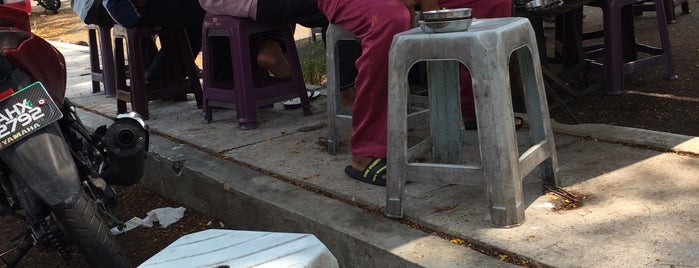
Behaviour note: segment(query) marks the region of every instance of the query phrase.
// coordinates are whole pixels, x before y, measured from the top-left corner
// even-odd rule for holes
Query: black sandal
[[[367,166],[363,171],[358,170],[354,168],[350,165],[345,167],[345,173],[352,178],[357,180],[375,185],[382,186],[386,186],[386,180],[384,176],[386,173],[386,159],[374,158]]]

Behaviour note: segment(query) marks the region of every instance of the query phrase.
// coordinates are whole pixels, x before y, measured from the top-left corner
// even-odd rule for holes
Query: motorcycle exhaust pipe
[[[103,169],[101,176],[109,185],[115,185],[128,186],[137,183],[143,177],[145,158],[149,142],[149,133],[147,129],[147,125],[137,113],[131,112],[131,113],[118,115],[113,124],[108,127],[104,136],[107,149],[106,162],[106,168]]]

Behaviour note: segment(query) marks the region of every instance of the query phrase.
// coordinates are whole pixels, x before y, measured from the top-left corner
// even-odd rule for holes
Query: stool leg
[[[102,26],[98,26],[99,28],[100,50],[100,54],[102,62],[102,71],[104,87],[106,96],[109,97],[115,96],[116,92],[115,63],[113,55],[112,48],[111,27]]]
[[[605,52],[605,56],[604,71],[606,91],[608,95],[617,95],[625,93],[624,92],[623,51],[621,38],[623,38],[621,29],[623,16],[633,16],[629,12],[620,16],[617,14],[613,14],[615,9],[612,5],[612,1],[608,1],[607,7],[603,8],[603,13],[605,28],[604,34]]]
[[[124,54],[124,38],[121,36],[115,36],[114,43],[114,48],[115,76],[117,93],[117,114],[127,113],[127,105],[124,99],[125,97],[130,95],[128,87],[126,83],[127,77],[126,70],[126,66]]]
[[[148,100],[145,85],[145,79],[144,62],[141,61],[143,58],[141,45],[143,40],[133,40],[133,42],[126,41],[128,47],[127,51],[129,63],[130,83],[130,89],[132,110],[140,114],[145,119],[149,119]],[[127,29],[128,32],[135,29]],[[137,34],[133,34],[133,36],[138,36]]]
[[[688,1],[684,0],[686,1],[682,1],[681,7],[683,15],[684,14],[690,14],[691,12],[690,7],[689,9]]]
[[[183,67],[183,71],[184,75],[188,81],[187,88],[186,92],[193,94],[195,98],[197,107],[202,109],[202,95],[201,84],[199,80],[199,76],[198,71],[196,65],[194,61],[194,55],[192,55],[192,50],[189,44],[188,38],[179,38],[179,45],[176,47],[179,49],[178,54],[181,58],[181,66]],[[183,30],[183,35],[186,36],[186,31]],[[186,94],[184,97],[186,101]]]
[[[285,36],[285,41],[287,49],[287,53],[288,60],[291,64],[292,71],[294,75],[292,79],[297,82],[298,86],[298,95],[300,99],[304,115],[308,115],[312,114],[310,100],[307,94],[307,90],[303,78],[301,69],[300,62],[294,37],[290,25],[282,25],[281,27]]]
[[[492,225],[500,227],[516,226],[524,222],[524,206],[521,177],[518,168],[518,150],[515,137],[514,118],[510,93],[510,87],[508,67],[509,63],[507,55],[498,55],[484,61],[483,66],[493,66],[485,69],[477,68],[472,69],[472,76],[474,80],[474,88],[476,115],[478,119],[478,132],[481,154],[481,162],[489,205]],[[485,88],[485,81],[491,84]]]
[[[555,152],[555,143],[553,139],[553,134],[548,111],[545,87],[543,80],[539,74],[541,67],[537,60],[539,56],[533,56],[526,46],[517,50],[518,60],[525,97],[525,101],[526,109],[529,119],[530,138],[531,144],[538,144],[543,142],[550,157],[539,164],[540,172],[543,180],[543,184],[549,186],[559,186],[559,181],[557,175],[558,165],[557,156]],[[528,173],[528,170],[524,171],[520,170],[520,175],[524,172]]]
[[[399,63],[397,65],[393,60],[389,60],[389,84],[388,99],[393,101],[388,102],[388,119],[387,136],[387,169],[386,200],[385,213],[388,217],[397,218],[403,218],[403,198],[404,188],[408,174],[408,161],[406,151],[408,147],[407,139],[408,115],[407,116],[409,89],[407,73],[410,67],[400,64],[404,61],[395,61]]]
[[[92,93],[96,93],[100,91],[100,80],[103,80],[103,73],[100,67],[100,57],[99,46],[97,40],[97,31],[96,27],[88,26],[88,39],[90,55],[91,74],[92,84]]]
[[[665,16],[666,16],[665,10],[660,10],[657,15],[657,20],[659,35],[661,42],[662,53],[666,64],[666,69],[669,80],[673,80],[678,78],[675,68],[671,50],[672,50]],[[660,9],[664,8],[662,4],[662,0],[655,0],[656,9]],[[674,3],[671,6],[674,15]],[[668,0],[672,3],[674,1]]]
[[[462,160],[462,144],[461,133],[463,125],[459,103],[452,100],[460,100],[459,71],[459,63],[456,61],[431,61],[427,63],[428,75],[428,82],[430,118],[430,133],[432,141],[434,163],[459,164]]]
[[[335,26],[331,26],[328,30],[328,34],[326,54],[326,58],[327,62],[326,66],[327,82],[328,87],[327,94],[327,122],[328,126],[327,141],[327,147],[330,154],[335,155],[339,144],[339,127],[337,123],[337,115],[341,114],[339,101],[340,87],[340,81],[339,72],[340,68],[339,63],[339,55],[338,46],[340,40],[335,39],[336,34],[330,31],[335,31]]]
[[[664,17],[665,15],[667,24],[670,24],[675,23],[676,19],[675,8],[674,4],[674,0],[662,0],[664,6],[665,12]],[[657,10],[656,8],[656,12],[660,12]]]
[[[252,79],[234,79],[234,93],[236,96],[236,112],[240,129],[245,130],[254,129],[258,128],[257,119],[257,102],[255,92],[249,92],[253,88]],[[245,63],[249,62],[253,62],[250,53],[250,44],[246,41],[235,42],[234,38],[230,38],[230,47],[232,60]],[[253,77],[252,68],[244,68],[238,64],[233,64],[233,77]],[[232,28],[231,36],[249,36],[250,32],[243,30],[249,27],[240,26]]]
[[[210,40],[209,35],[209,28],[205,27],[203,28],[202,35],[203,44],[202,49],[203,74],[202,97],[202,105],[204,116],[204,121],[209,124],[212,120],[212,109],[209,105],[208,100],[208,91],[207,89],[213,85],[214,79],[213,75],[214,71],[213,57],[214,45]]]

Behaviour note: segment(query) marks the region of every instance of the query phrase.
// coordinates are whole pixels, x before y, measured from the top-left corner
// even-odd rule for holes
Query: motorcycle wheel
[[[73,207],[58,207],[52,209],[54,215],[63,228],[91,267],[134,267],[123,254],[110,232],[107,224],[100,214],[96,206],[91,200],[84,191]]]
[[[60,0],[37,0],[39,5],[46,9],[47,10],[49,10],[53,12],[53,14],[57,14],[61,6],[61,4]]]

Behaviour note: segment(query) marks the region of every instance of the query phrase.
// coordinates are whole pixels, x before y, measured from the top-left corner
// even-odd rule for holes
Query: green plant
[[[313,85],[320,85],[322,84],[326,74],[326,68],[325,49],[322,42],[313,42],[309,40],[308,42],[303,42],[306,43],[298,47],[300,56],[300,62],[305,83]]]

